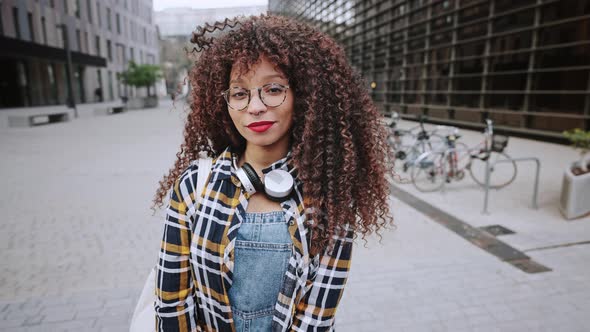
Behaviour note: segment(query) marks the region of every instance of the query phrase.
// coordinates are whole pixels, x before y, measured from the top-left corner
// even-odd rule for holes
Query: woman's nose
[[[257,115],[261,113],[261,112],[265,112],[267,109],[266,105],[264,104],[260,98],[258,91],[252,91],[251,99],[247,109],[248,112],[253,115]]]

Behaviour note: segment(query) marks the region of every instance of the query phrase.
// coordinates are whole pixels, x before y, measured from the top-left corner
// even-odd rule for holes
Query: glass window
[[[430,70],[428,74],[430,76],[436,77],[443,76],[447,76],[449,75],[450,67],[449,63],[434,63],[429,66],[431,66]]]
[[[434,14],[438,14],[443,13],[443,12],[452,10],[454,8],[454,4],[455,0],[446,0],[442,1],[436,1],[432,6],[432,13]]]
[[[434,93],[430,95],[427,96],[426,101],[427,104],[442,105],[446,105],[447,103],[447,94],[438,92],[440,93]],[[432,111],[433,110],[429,111],[432,112]]]
[[[100,37],[101,36],[97,35],[95,37],[95,46],[96,54],[97,56],[101,56],[101,46]]]
[[[420,38],[408,42],[408,50],[410,51],[414,50],[423,49],[425,45],[425,39],[424,38]]]
[[[81,33],[79,29],[76,29],[76,36],[77,48],[79,52],[82,52],[82,46]]]
[[[556,21],[573,17],[582,16],[590,14],[590,1],[570,0],[560,0],[547,4],[542,7],[541,16],[541,23]]]
[[[539,38],[539,46],[567,43],[579,41],[590,41],[590,19],[580,21],[570,22],[554,26],[551,26],[540,29]]]
[[[474,107],[479,107],[480,95],[478,94],[453,94],[451,98],[451,103],[453,106]]]
[[[114,99],[113,84],[113,78],[112,71],[108,71],[108,76],[109,94],[110,100],[112,100]]]
[[[490,75],[488,78],[488,84],[487,89],[492,91],[497,90],[513,90],[524,91],[526,88],[527,76],[526,72],[522,74],[498,75]]]
[[[487,25],[485,24],[472,24],[458,29],[457,36],[458,40],[461,40],[485,36],[487,33]]]
[[[450,32],[445,32],[441,33],[437,33],[432,35],[431,37],[430,46],[434,46],[451,43],[452,39],[452,33]]]
[[[484,18],[489,15],[489,2],[484,2],[480,4],[463,9],[459,11],[459,25],[467,22],[476,20]],[[465,7],[466,3],[461,3]]]
[[[481,73],[483,70],[483,65],[482,60],[481,58],[477,58],[475,59],[464,60],[456,61],[455,64],[455,74],[462,74]]]
[[[18,13],[18,9],[17,7],[13,7],[13,12],[12,10],[13,15],[13,19],[15,32],[16,36],[17,39],[21,39],[21,33],[20,29]]]
[[[451,51],[451,47],[446,47],[442,48],[438,48],[429,52],[430,54],[430,62],[440,62],[449,61],[450,59]]]
[[[417,64],[422,64],[424,63],[424,59],[423,52],[415,52],[417,53],[412,53],[408,55],[407,62],[408,60],[408,65]]]
[[[75,0],[74,3],[74,12],[76,17],[79,18],[80,18],[80,0]]]
[[[530,103],[531,110],[545,112],[562,112],[582,114],[583,113],[585,96],[583,95],[550,94],[546,94],[535,94]]]
[[[504,15],[494,19],[492,23],[493,25],[493,33],[499,33],[511,30],[513,30],[525,27],[532,26],[534,22],[534,9],[520,11],[509,15]]]
[[[506,12],[507,11],[517,9],[517,8],[532,5],[537,1],[535,0],[520,0],[516,1],[512,0],[496,0],[495,3],[495,12],[498,13]]]
[[[579,70],[577,71],[561,71],[543,72],[535,73],[533,76],[533,88],[537,90],[579,90],[583,91],[587,89],[589,70]]]
[[[526,49],[531,47],[531,42],[532,40],[530,31],[526,31],[515,34],[505,35],[500,37],[496,37],[491,40],[491,53],[500,53],[505,51],[510,50]]]
[[[453,25],[453,17],[450,15],[444,15],[444,16],[434,19],[431,24],[431,32],[436,32],[436,31],[452,27]],[[437,15],[439,14],[435,12]]]
[[[537,52],[537,56],[538,60],[536,66],[538,68],[568,67],[571,66],[585,66],[590,65],[590,45],[586,44],[587,45],[581,45],[559,48],[548,50],[542,50]]]
[[[111,41],[109,40],[107,40],[107,54],[109,61],[111,61],[113,60],[112,49]]]
[[[30,36],[30,40],[31,42],[35,42],[35,28],[33,22],[33,14],[30,12],[28,12],[27,16],[27,20]]]
[[[91,0],[87,0],[87,5],[86,3],[87,11],[87,18],[89,23],[92,23],[93,20],[92,15],[92,11]]]
[[[485,48],[485,41],[476,41],[478,42],[474,42],[465,44],[461,44],[457,45],[456,50],[456,56],[459,58],[474,56],[483,56],[483,55]]]
[[[116,25],[117,33],[120,34],[121,34],[121,27],[120,14],[118,13],[116,13]]]
[[[97,1],[96,3],[98,23],[99,27],[102,27],[102,16],[100,8],[100,2]]]
[[[448,90],[449,79],[447,78],[433,78],[435,79],[431,79],[427,80],[427,84],[426,86],[427,90],[445,91]]]
[[[106,12],[107,18],[107,28],[110,32],[112,30],[111,13],[111,9],[109,8],[108,7]]]
[[[46,21],[45,17],[42,17],[41,20],[42,30],[43,40],[43,44],[47,44],[47,36]]]
[[[453,86],[454,90],[480,90],[481,88],[482,79],[479,75],[478,77],[467,77],[455,78],[453,81]]]
[[[413,26],[410,26],[408,33],[409,38],[420,36],[424,35],[426,32],[426,24],[421,23]]]
[[[489,60],[489,72],[498,72],[520,70],[527,70],[529,62],[529,52],[522,53],[518,53],[506,54],[491,56]]]

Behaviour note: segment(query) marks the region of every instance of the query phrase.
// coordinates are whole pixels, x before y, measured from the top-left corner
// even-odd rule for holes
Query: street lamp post
[[[68,93],[67,101],[67,106],[74,109],[74,117],[78,119],[78,114],[76,106],[75,101],[73,90],[72,75],[72,67],[71,52],[68,37],[68,33],[66,25],[62,23],[55,26],[62,29],[62,37],[64,41],[64,45],[66,53],[66,78]]]

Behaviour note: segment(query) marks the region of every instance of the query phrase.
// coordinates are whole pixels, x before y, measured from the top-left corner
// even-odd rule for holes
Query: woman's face
[[[258,63],[252,66],[249,71],[241,76],[237,75],[234,67],[230,74],[229,94],[234,94],[236,99],[244,99],[243,103],[247,102],[247,96],[236,91],[250,90],[250,102],[243,110],[234,109],[228,106],[228,111],[233,122],[238,131],[245,139],[248,145],[255,145],[269,149],[287,149],[293,120],[293,113],[294,99],[292,89],[288,88],[285,92],[281,92],[281,86],[288,86],[288,81],[285,75],[274,67],[265,57],[261,57]],[[279,96],[284,96],[284,101],[275,107],[264,105],[256,88],[266,86],[262,94],[267,104],[271,104]]]

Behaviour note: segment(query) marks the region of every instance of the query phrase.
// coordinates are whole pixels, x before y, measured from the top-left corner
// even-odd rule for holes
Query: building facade
[[[65,104],[68,96],[66,66],[67,58],[66,43],[71,51],[73,96],[76,103],[85,103],[114,100],[121,97],[145,93],[123,85],[117,78],[117,74],[125,70],[132,59],[135,63],[159,64],[158,36],[154,21],[152,0],[0,0],[0,33],[0,108],[7,108]]]
[[[482,127],[484,118],[491,118],[499,128],[506,132],[545,139],[559,139],[561,131],[574,128],[590,129],[590,0],[396,0],[386,1],[364,0],[329,0],[305,1],[269,0],[270,12],[293,17],[315,25],[332,36],[343,45],[352,64],[365,78],[374,100],[384,112],[399,111],[404,118],[415,118],[415,114],[427,114],[433,122],[475,128]]]

